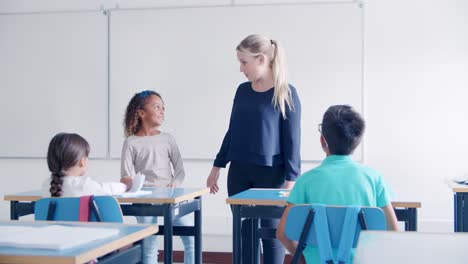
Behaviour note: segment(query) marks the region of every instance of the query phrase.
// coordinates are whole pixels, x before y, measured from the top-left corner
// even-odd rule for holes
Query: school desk
[[[149,190],[153,193],[137,197],[129,197],[125,198],[116,196],[120,204],[123,214],[129,216],[162,216],[164,219],[164,226],[160,224],[158,235],[164,235],[164,263],[169,264],[173,262],[172,250],[173,235],[180,236],[194,236],[195,244],[195,264],[201,264],[202,240],[202,195],[209,193],[209,188],[143,188],[143,190]],[[10,219],[15,220],[22,216],[34,213],[34,202],[42,197],[40,191],[30,191],[3,196],[5,201],[10,201]],[[194,212],[194,226],[173,226],[173,220]]]
[[[465,205],[465,203],[468,203],[468,185],[460,184],[454,182],[450,180],[447,183],[452,190],[454,194],[454,232],[468,232],[468,205]]]
[[[423,263],[427,264],[434,263],[467,264],[468,252],[465,247],[468,243],[468,234],[462,233],[452,233],[405,232],[385,231],[361,231],[359,241],[355,251],[353,262],[355,264],[374,264]]]
[[[97,240],[90,241],[80,245],[61,250],[20,247],[0,246],[0,263],[4,263],[53,264],[78,264],[87,263],[99,257],[105,256],[99,260],[99,264],[122,263],[120,264],[137,263],[141,262],[141,245],[140,241],[146,237],[154,234],[158,231],[157,226],[145,225],[129,225],[118,223],[74,222],[21,221],[0,221],[0,227],[43,227],[53,225],[58,225],[78,227],[84,227],[105,228],[118,229],[118,234],[110,237]],[[117,250],[130,245],[126,250],[117,251]],[[115,252],[106,256],[104,255]]]
[[[287,196],[281,195],[288,190],[274,189],[257,189],[253,188],[227,198],[226,203],[232,205],[233,217],[233,264],[241,263],[241,218],[249,218],[253,220],[253,226],[254,230],[252,239],[253,243],[253,255],[252,263],[259,263],[258,243],[260,238],[275,238],[276,229],[259,227],[259,219],[264,218],[281,218],[284,208],[287,204],[286,200]],[[399,221],[405,221],[405,230],[410,231],[417,231],[417,208],[421,207],[421,202],[392,202],[396,214]]]

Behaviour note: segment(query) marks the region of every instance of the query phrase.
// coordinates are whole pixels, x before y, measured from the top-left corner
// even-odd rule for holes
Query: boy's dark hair
[[[322,134],[327,143],[330,154],[341,155],[347,155],[351,154],[360,142],[365,129],[365,122],[359,113],[350,106],[346,105],[336,105],[328,108],[323,117],[322,124]]]
[[[64,173],[66,170],[75,165],[84,157],[88,157],[90,151],[90,147],[88,143],[84,138],[77,134],[63,133],[59,133],[50,140],[47,155],[47,159],[48,167],[51,173],[50,192],[52,197],[60,197],[62,194],[62,188]]]
[[[126,109],[123,125],[124,125],[124,133],[126,137],[136,134],[141,128],[141,123],[139,119],[137,109],[143,109],[149,96],[153,95],[158,96],[162,101],[162,98],[160,94],[154,91],[150,90],[146,90],[135,94],[131,99]]]

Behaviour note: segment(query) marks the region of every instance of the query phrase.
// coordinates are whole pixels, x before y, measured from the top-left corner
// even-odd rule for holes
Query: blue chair
[[[83,202],[83,197],[69,197],[59,198],[55,197],[53,198],[43,198],[37,201],[36,201],[34,210],[35,214],[35,220],[64,221],[80,221],[80,201]],[[87,221],[98,222],[114,222],[123,223],[123,218],[122,212],[118,202],[113,196],[91,196],[87,205],[89,210],[89,216]],[[83,204],[81,204],[82,208]]]
[[[286,221],[285,230],[285,235],[291,240],[298,241],[297,249],[293,257],[293,264],[298,262],[303,251],[307,245],[317,247],[320,255],[320,263],[332,264],[336,263],[343,264],[348,263],[351,255],[352,248],[356,247],[357,241],[361,230],[386,230],[386,219],[382,209],[375,207],[362,207],[353,206],[347,207],[327,206],[315,204],[311,205],[296,205],[290,208]],[[333,253],[333,249],[338,250],[336,258]]]
[[[35,220],[62,221],[80,221],[103,222],[112,222],[123,223],[123,215],[118,201],[113,196],[86,196],[82,197],[44,198],[36,201],[34,210],[35,214]],[[98,264],[133,263],[141,263],[142,259],[142,250],[141,241],[136,244],[130,245],[116,251],[108,254],[99,259]],[[84,218],[82,213],[84,208],[86,213]],[[120,262],[116,262],[118,258]]]

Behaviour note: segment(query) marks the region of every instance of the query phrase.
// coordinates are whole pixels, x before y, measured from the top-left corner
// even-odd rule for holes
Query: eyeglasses
[[[318,124],[318,130],[321,135],[322,133],[322,124]]]

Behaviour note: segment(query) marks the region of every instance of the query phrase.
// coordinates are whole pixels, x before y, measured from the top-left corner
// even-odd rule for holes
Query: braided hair
[[[335,105],[328,108],[323,117],[322,124],[322,134],[326,141],[331,154],[340,155],[348,155],[352,153],[361,141],[365,128],[365,121],[359,113],[350,106],[346,105]]]
[[[58,197],[62,196],[62,188],[64,173],[65,171],[74,166],[84,157],[88,157],[90,151],[90,147],[88,143],[84,138],[77,134],[63,133],[59,133],[53,137],[49,144],[47,158],[48,167],[51,173],[50,189],[49,190],[52,197]]]
[[[140,130],[142,125],[138,115],[138,110],[143,109],[146,103],[148,98],[152,95],[158,96],[162,101],[162,98],[160,94],[154,91],[150,90],[146,90],[135,94],[131,99],[126,109],[123,125],[124,127],[124,133],[126,137],[137,134],[136,133]]]

